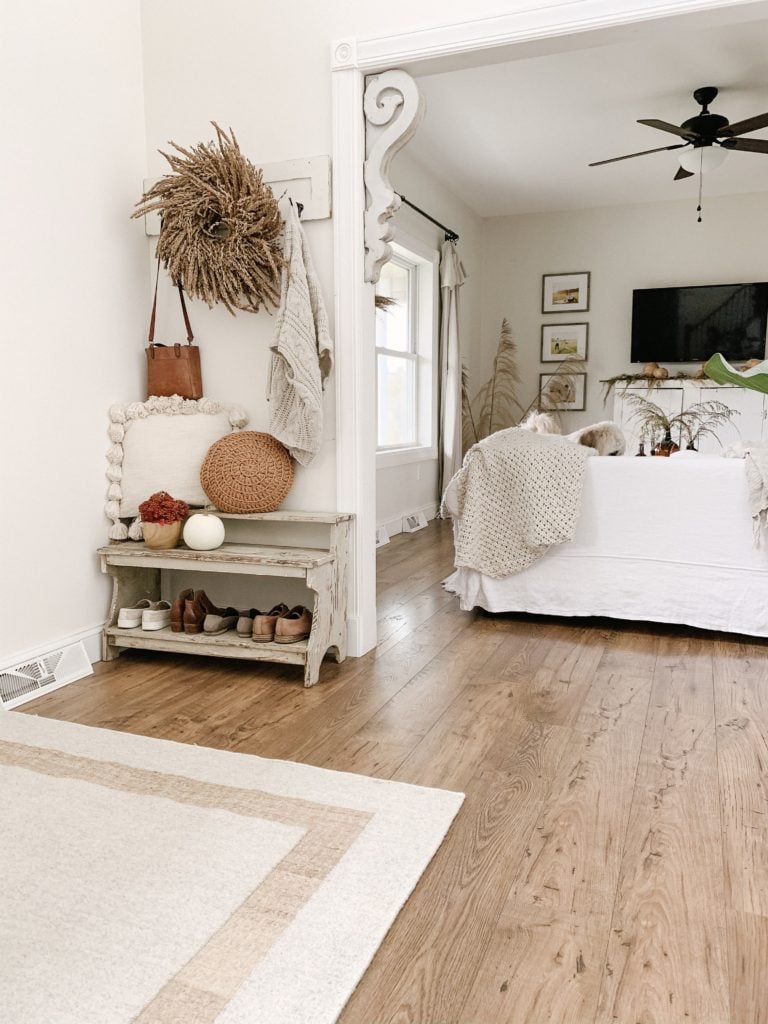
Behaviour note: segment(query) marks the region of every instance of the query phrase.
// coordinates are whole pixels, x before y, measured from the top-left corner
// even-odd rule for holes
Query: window
[[[409,246],[393,244],[393,255],[382,269],[375,293],[392,301],[387,307],[377,309],[376,320],[377,386],[377,442],[380,464],[392,465],[402,462],[436,457],[436,407],[434,362],[436,353],[437,303],[437,253],[411,239]]]

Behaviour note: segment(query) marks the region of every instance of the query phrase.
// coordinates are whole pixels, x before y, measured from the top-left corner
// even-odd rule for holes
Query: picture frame
[[[574,272],[570,273],[547,274],[543,275],[542,290],[542,313],[557,313],[585,311],[589,311],[590,272]]]
[[[584,411],[586,406],[586,387],[587,373],[540,373],[539,388],[539,407],[541,411]]]
[[[587,360],[588,346],[588,330],[589,326],[587,322],[565,323],[542,324],[541,333],[541,362],[583,361]]]

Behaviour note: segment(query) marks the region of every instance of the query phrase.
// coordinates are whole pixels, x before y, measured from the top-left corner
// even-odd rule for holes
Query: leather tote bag
[[[148,345],[146,349],[147,367],[147,397],[177,395],[189,399],[200,399],[203,394],[199,347],[193,344],[194,338],[186,306],[181,281],[178,285],[178,292],[187,334],[187,345],[177,344],[165,345],[154,341],[158,287],[160,263],[158,259],[158,267],[148,335]]]

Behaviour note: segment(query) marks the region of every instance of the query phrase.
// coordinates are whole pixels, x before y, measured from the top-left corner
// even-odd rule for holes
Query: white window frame
[[[417,444],[377,449],[376,468],[384,468],[437,459],[437,426],[439,370],[438,363],[439,307],[439,253],[426,243],[397,229],[397,242],[391,242],[392,254],[415,268],[414,292],[415,298],[411,331],[415,344],[412,358],[416,359],[416,386]],[[403,357],[404,353],[376,346],[376,363],[378,371],[378,354],[388,354]]]

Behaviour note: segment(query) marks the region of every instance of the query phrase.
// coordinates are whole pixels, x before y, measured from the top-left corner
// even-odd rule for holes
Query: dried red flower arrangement
[[[186,518],[190,509],[186,502],[175,499],[165,491],[155,493],[139,505],[140,518],[143,523],[170,524]]]

